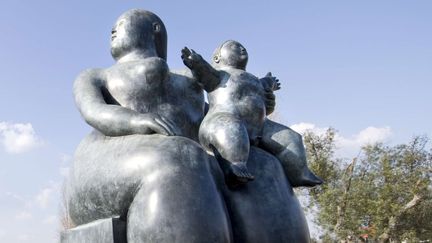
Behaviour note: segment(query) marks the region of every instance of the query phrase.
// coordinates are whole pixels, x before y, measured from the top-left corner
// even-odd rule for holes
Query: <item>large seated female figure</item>
[[[107,69],[89,69],[80,74],[74,85],[74,93],[77,105],[83,117],[95,130],[82,141],[75,154],[69,183],[68,212],[75,225],[81,225],[100,219],[118,216],[127,223],[127,239],[129,243],[146,242],[308,242],[309,236],[303,213],[279,162],[275,157],[257,148],[251,149],[249,168],[256,175],[256,180],[241,188],[230,190],[225,185],[221,171],[214,157],[207,154],[197,142],[198,128],[204,116],[204,100],[202,87],[186,73],[175,73],[170,71],[166,63],[167,34],[163,23],[155,14],[143,10],[130,10],[119,17],[112,31],[111,52],[117,63]],[[292,139],[293,146],[287,156],[302,155],[301,138],[287,128],[276,123],[269,123],[274,135]]]

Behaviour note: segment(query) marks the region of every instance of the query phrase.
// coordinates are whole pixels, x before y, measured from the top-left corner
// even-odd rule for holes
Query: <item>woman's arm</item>
[[[170,122],[159,116],[151,113],[143,114],[137,112],[121,106],[113,104],[107,104],[102,91],[106,86],[105,75],[103,69],[90,69],[82,72],[74,82],[74,95],[76,104],[81,114],[87,123],[105,135],[110,136],[121,136],[135,134],[151,134],[155,133],[167,135],[175,135],[175,127]]]

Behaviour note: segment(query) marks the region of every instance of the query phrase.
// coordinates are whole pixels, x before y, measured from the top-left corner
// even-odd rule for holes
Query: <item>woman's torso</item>
[[[106,87],[107,91],[105,97],[108,103],[115,104],[142,113],[154,113],[160,115],[169,120],[178,127],[182,135],[196,140],[199,125],[204,115],[204,98],[202,89],[189,78],[183,75],[170,72],[164,59],[154,57],[132,62],[123,63],[119,63],[106,70]]]

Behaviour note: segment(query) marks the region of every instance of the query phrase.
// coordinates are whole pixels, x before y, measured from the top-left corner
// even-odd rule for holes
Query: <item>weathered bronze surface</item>
[[[87,229],[86,232],[70,229],[64,234],[78,234],[62,241],[86,243],[84,239],[103,239],[94,235],[78,238],[86,234],[102,234],[103,230],[87,230],[94,225],[104,225],[105,229],[112,229],[104,224],[93,224],[96,220],[117,218],[125,223],[127,243],[146,242],[309,242],[309,234],[305,218],[299,203],[292,190],[292,186],[311,186],[320,182],[307,168],[304,149],[301,136],[289,128],[264,117],[274,108],[274,94],[260,88],[250,91],[260,93],[259,108],[251,119],[247,119],[246,129],[257,127],[256,132],[246,133],[248,140],[241,140],[240,144],[247,147],[247,151],[238,151],[246,158],[241,161],[247,169],[246,182],[253,176],[255,180],[228,187],[220,161],[224,159],[223,146],[215,145],[203,138],[201,142],[210,143],[203,146],[199,143],[200,124],[206,119],[205,112],[204,89],[210,92],[210,97],[215,97],[223,82],[235,82],[237,75],[248,75],[244,81],[247,88],[253,82],[263,82],[244,71],[245,66],[227,69],[210,66],[201,59],[198,66],[190,66],[193,72],[187,69],[177,72],[170,70],[166,62],[167,34],[163,22],[154,14],[148,11],[133,9],[120,16],[112,30],[111,53],[117,63],[107,69],[90,69],[81,73],[74,83],[74,94],[78,108],[86,122],[95,129],[80,144],[75,154],[68,187],[68,208],[70,217],[75,224]],[[233,133],[239,132],[230,119],[224,126]],[[209,118],[215,113],[214,98],[210,98]],[[228,77],[216,79],[205,78],[222,72],[227,73]],[[213,144],[216,157],[205,150]],[[244,108],[256,110],[255,103],[250,107],[246,103]],[[275,83],[272,76],[263,78]],[[218,130],[208,129],[209,136]],[[188,59],[187,53],[183,52],[183,59]],[[204,67],[204,73],[195,73]],[[206,130],[207,125],[202,125],[201,130]],[[212,92],[207,86],[213,86]]]

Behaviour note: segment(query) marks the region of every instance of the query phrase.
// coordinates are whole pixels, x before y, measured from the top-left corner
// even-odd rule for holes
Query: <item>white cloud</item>
[[[56,215],[52,215],[47,217],[42,221],[43,224],[47,224],[52,225],[57,223],[58,221],[58,219]]]
[[[23,211],[19,212],[19,213],[15,215],[15,219],[18,220],[25,220],[30,219],[32,218],[32,214],[30,212],[26,211]]]
[[[65,153],[61,154],[60,158],[61,162],[65,163],[69,163],[71,161],[72,157],[71,155],[67,154],[63,154]]]
[[[385,127],[380,128],[374,127],[368,127],[360,132],[355,138],[356,141],[361,144],[366,144],[370,143],[383,142],[387,140],[392,134],[391,128],[387,126]]]
[[[21,202],[25,202],[26,200],[21,196],[15,193],[7,191],[6,193],[5,191],[5,195],[11,198],[12,198],[17,201]]]
[[[294,124],[290,126],[290,128],[301,134],[303,134],[306,132],[310,131],[318,135],[324,135],[328,128],[326,127],[318,127],[314,124],[310,123],[306,123],[302,122],[303,123]]]
[[[388,141],[392,137],[392,132],[391,128],[387,126],[383,127],[379,127],[369,126],[356,134],[349,136],[345,136],[338,132],[335,134],[336,156],[341,157],[347,157],[349,158],[357,156],[360,151],[362,146],[375,143]],[[318,135],[323,135],[329,127],[319,127],[314,124],[310,123],[298,123],[289,127],[303,135],[306,131],[310,131]]]
[[[7,152],[12,153],[20,153],[28,151],[39,146],[43,144],[42,139],[38,138],[34,130],[32,125],[29,123],[18,123],[0,122],[0,142],[4,147]]]
[[[21,241],[29,241],[30,240],[30,236],[27,234],[22,234],[18,236],[18,240]]]
[[[60,159],[62,163],[62,165],[59,170],[60,175],[66,178],[70,175],[69,174],[70,169],[69,164],[70,164],[72,160],[72,156],[68,154],[61,154]]]
[[[70,176],[69,175],[70,167],[61,167],[59,170],[61,176],[66,177]]]
[[[50,185],[44,188],[36,195],[32,201],[32,203],[34,202],[39,208],[44,209],[48,208],[49,205],[55,201],[57,195],[58,196],[59,195],[61,186],[61,182],[58,182],[50,181]]]
[[[362,130],[358,133],[350,137],[344,137],[339,134],[340,133],[336,134],[335,139],[336,145],[339,151],[338,152],[339,155],[347,157],[352,157],[356,156],[360,151],[361,147],[370,144],[384,142],[388,141],[392,134],[391,128],[387,126],[385,127],[368,127]]]
[[[44,209],[45,207],[46,209],[50,201],[52,195],[54,191],[54,188],[50,187],[44,189],[36,196],[35,200],[38,206]]]

